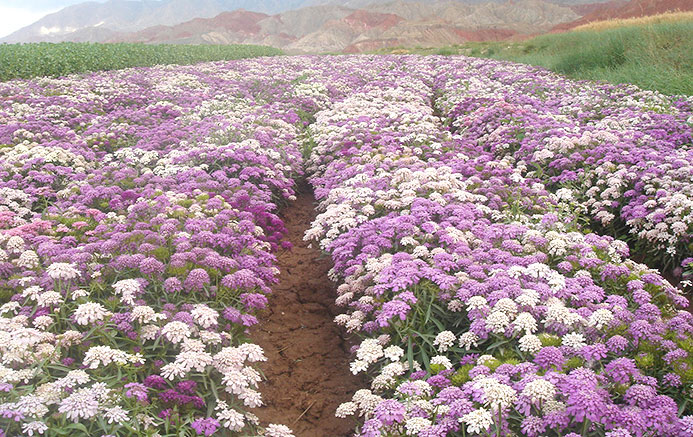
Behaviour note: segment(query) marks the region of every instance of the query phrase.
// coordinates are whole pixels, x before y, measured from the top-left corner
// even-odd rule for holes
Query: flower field
[[[527,66],[459,57],[360,56],[356,57],[287,57],[115,71],[75,77],[0,83],[0,298],[0,435],[169,436],[222,435],[291,436],[290,423],[262,423],[252,411],[261,406],[263,352],[246,330],[261,321],[279,273],[276,253],[290,249],[281,211],[294,200],[299,181],[306,178],[314,190],[318,217],[306,226],[305,238],[334,261],[329,276],[336,284],[337,324],[358,339],[349,368],[367,383],[337,408],[336,415],[354,422],[356,436],[693,436],[693,319],[682,291],[642,261],[675,277],[693,271],[693,151],[693,100],[603,84],[576,82]]]

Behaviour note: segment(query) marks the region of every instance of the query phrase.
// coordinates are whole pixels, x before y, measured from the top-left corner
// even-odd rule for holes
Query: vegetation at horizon
[[[80,43],[67,42],[57,43],[0,44],[0,82],[18,78],[28,78],[46,76],[55,77],[64,76],[69,74],[137,67],[143,67],[167,64],[192,64],[200,62],[227,60],[265,56],[274,56],[284,54],[280,49],[265,46],[245,45],[181,45],[165,44],[151,45],[139,43]]]

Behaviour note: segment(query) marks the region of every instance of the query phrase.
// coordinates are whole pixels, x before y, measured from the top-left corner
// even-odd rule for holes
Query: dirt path
[[[352,421],[335,418],[334,414],[338,404],[350,400],[351,394],[364,385],[349,372],[349,344],[332,319],[338,312],[333,303],[336,296],[333,283],[326,277],[332,263],[316,249],[309,249],[301,238],[315,216],[313,193],[305,192],[281,213],[288,230],[288,239],[295,246],[292,250],[279,253],[280,282],[275,286],[266,311],[260,315],[260,324],[251,329],[251,338],[264,349],[268,359],[262,368],[267,380],[260,386],[265,406],[254,411],[265,425],[270,422],[288,425],[298,437],[339,437],[351,435],[354,427]]]

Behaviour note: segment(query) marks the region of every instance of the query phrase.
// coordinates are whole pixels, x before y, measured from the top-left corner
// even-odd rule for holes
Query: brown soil
[[[260,387],[265,406],[254,410],[264,424],[277,423],[289,426],[297,437],[341,437],[353,434],[353,421],[335,418],[334,413],[339,404],[350,400],[352,394],[364,384],[349,372],[349,349],[351,344],[333,321],[335,315],[339,313],[333,304],[336,294],[334,284],[326,277],[332,262],[317,249],[310,249],[302,237],[315,216],[312,192],[297,195],[298,199],[283,211],[282,216],[288,231],[288,239],[294,246],[292,250],[279,253],[280,278],[269,300],[268,308],[260,317],[260,323],[251,329],[251,338],[264,349],[268,360],[262,367],[266,380]]]

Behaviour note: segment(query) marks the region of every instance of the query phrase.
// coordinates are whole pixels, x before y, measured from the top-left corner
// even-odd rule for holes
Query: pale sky
[[[46,15],[57,11],[69,5],[85,2],[87,0],[0,0],[0,38],[8,35],[15,31],[36,21]],[[96,1],[102,2],[105,0],[97,0]]]

